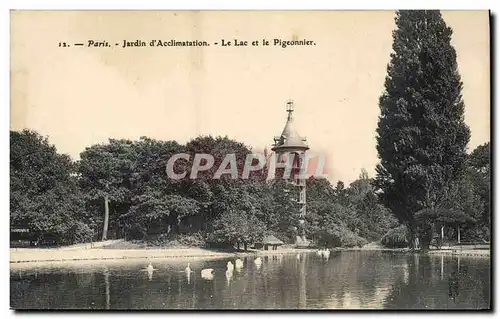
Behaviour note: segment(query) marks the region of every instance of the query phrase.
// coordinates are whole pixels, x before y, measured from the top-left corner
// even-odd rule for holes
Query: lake
[[[144,271],[148,264],[146,260],[87,262],[46,265],[42,267],[10,267],[10,304],[13,309],[490,309],[490,258],[414,254],[385,251],[344,251],[332,252],[328,260],[313,253],[289,254],[278,256],[262,256],[262,265],[255,265],[253,256],[242,258],[244,265],[242,269],[226,275],[226,265],[230,259],[234,264],[235,258],[202,260],[198,259],[152,259],[154,272]],[[201,278],[201,270],[205,268],[214,268],[214,275],[212,280]],[[189,260],[192,272],[188,277],[184,271]]]

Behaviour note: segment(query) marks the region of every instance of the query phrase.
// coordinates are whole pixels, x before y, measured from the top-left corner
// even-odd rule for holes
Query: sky
[[[280,134],[286,122],[285,104],[289,98],[295,102],[295,122],[300,134],[306,137],[312,153],[326,155],[328,178],[333,182],[340,180],[349,183],[355,180],[363,168],[373,177],[378,162],[375,135],[379,111],[378,100],[382,92],[392,46],[392,32],[395,27],[393,11],[224,11],[126,11],[12,11],[11,16],[11,130],[32,129],[49,138],[59,151],[77,159],[85,148],[112,138],[137,139],[142,136],[184,143],[200,135],[227,136],[244,143],[257,152],[272,146],[274,136]],[[472,130],[469,151],[490,140],[490,85],[489,20],[488,11],[442,11],[444,20],[454,31],[452,42],[456,49],[459,69],[464,84],[465,120]],[[276,38],[286,40],[312,40],[316,45],[281,48],[277,46],[219,47],[214,42],[241,40],[250,41]],[[153,39],[185,41],[195,40],[211,42],[211,47],[122,47],[113,44],[138,40],[148,43]],[[89,40],[110,42],[111,47],[74,47],[74,43],[85,43]],[[71,47],[58,47],[60,42],[67,42]]]

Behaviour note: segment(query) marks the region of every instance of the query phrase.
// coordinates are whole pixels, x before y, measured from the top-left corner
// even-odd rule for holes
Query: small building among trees
[[[268,235],[270,236],[264,236],[262,242],[255,243],[255,245],[254,245],[256,249],[271,250],[277,250],[278,246],[280,246],[284,244],[285,243],[272,235]]]

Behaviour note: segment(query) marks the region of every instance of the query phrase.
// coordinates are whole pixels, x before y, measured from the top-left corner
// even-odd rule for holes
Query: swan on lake
[[[201,277],[208,280],[212,280],[214,276],[213,272],[214,270],[210,268],[211,269],[203,269],[201,272]]]
[[[329,249],[325,249],[322,253],[323,257],[326,257],[324,258],[328,259],[330,255],[330,251]]]
[[[241,259],[237,259],[235,262],[235,265],[236,269],[240,269],[243,268],[244,264],[242,260]]]
[[[150,261],[149,264],[146,268],[142,269],[142,271],[146,271],[147,272],[149,281],[153,280],[152,279],[153,271],[156,270],[152,265]]]
[[[151,273],[155,270],[158,270],[154,268],[151,262],[150,261],[148,265],[146,268],[140,269],[143,271],[148,271],[146,272]]]
[[[192,272],[190,267],[190,263],[189,262],[186,268],[185,267],[185,272],[189,274],[190,273]]]
[[[234,269],[234,264],[230,261],[228,261],[227,266],[227,270],[232,272]]]
[[[230,282],[233,276],[233,271],[231,271],[228,269],[225,274],[226,276],[227,284],[229,287],[230,283]]]
[[[262,259],[261,257],[257,257],[254,261],[255,264],[257,265],[261,265],[262,263]]]

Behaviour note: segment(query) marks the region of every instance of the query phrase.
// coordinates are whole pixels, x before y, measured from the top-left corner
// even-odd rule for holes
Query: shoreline
[[[490,250],[482,249],[458,250],[446,249],[443,249],[439,250],[432,250],[428,252],[427,253],[427,254],[432,255],[436,255],[441,254],[445,255],[458,256],[481,257],[486,257],[490,258],[491,255]]]
[[[10,250],[10,265],[18,264],[81,261],[121,260],[159,259],[207,258],[221,258],[251,256],[264,256],[316,251],[316,249],[298,248],[285,249],[266,251],[260,250],[238,251],[232,252],[218,251],[206,249],[188,247],[190,248],[171,248],[139,249],[89,249],[77,251],[73,250],[43,249],[33,249],[27,248]]]
[[[267,256],[297,253],[315,252],[318,248],[284,248],[276,250],[263,250],[233,251],[231,252],[189,247],[183,248],[161,248],[139,249],[111,249],[97,248],[78,250],[56,249],[24,248],[10,248],[10,266],[15,265],[44,264],[58,262],[89,261],[130,260],[151,259],[208,259],[253,256]],[[446,249],[442,250],[432,250],[425,253],[431,255],[436,255],[440,254],[454,256],[490,257],[490,250],[457,250]],[[396,253],[413,253],[408,249],[394,249],[378,247],[368,248],[333,248],[330,252],[351,251],[384,251]]]

